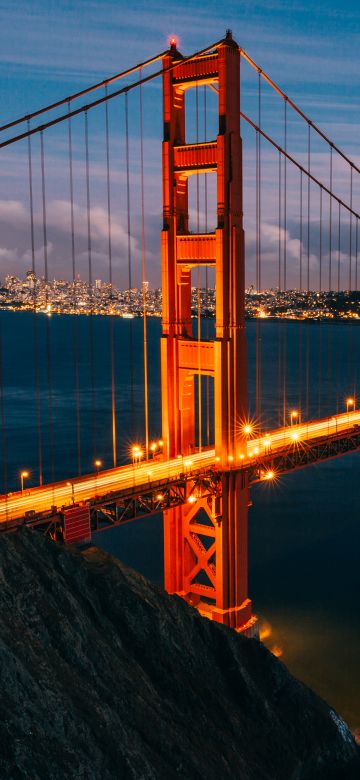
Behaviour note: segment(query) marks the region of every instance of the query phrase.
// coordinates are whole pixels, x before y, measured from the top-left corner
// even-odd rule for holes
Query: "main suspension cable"
[[[56,125],[68,119],[89,111],[91,109],[117,97],[123,94],[127,94],[132,90],[162,75],[167,72],[170,72],[187,62],[197,59],[208,52],[214,49],[224,41],[221,40],[191,55],[175,61],[170,66],[163,68],[124,87],[95,100],[88,104],[65,114],[20,134],[12,137],[0,143],[0,149],[28,137],[28,135],[32,135],[38,133]],[[63,100],[66,103],[68,99]]]
[[[109,85],[122,78],[128,76],[142,68],[150,65],[163,58],[168,53],[165,51],[152,58],[126,70],[77,92],[69,96],[16,119],[0,126],[0,133],[6,130],[35,118],[54,109],[62,106],[68,103],[68,110],[70,111],[69,104],[73,101],[88,94],[93,91],[102,88],[106,89]]]

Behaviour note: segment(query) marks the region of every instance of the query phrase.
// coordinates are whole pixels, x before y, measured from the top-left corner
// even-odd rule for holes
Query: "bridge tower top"
[[[174,39],[164,59],[163,88],[163,112],[164,130],[163,153],[163,220],[162,243],[163,321],[163,395],[163,436],[168,446],[168,455],[187,454],[194,444],[193,414],[187,414],[188,403],[178,393],[184,393],[189,400],[191,375],[212,374],[215,382],[215,447],[224,467],[228,466],[228,458],[244,443],[240,422],[246,418],[246,381],[244,319],[244,246],[242,222],[242,157],[240,131],[240,50],[228,30],[226,36],[215,50],[189,60],[183,58]],[[216,342],[199,342],[192,338],[191,307],[191,270],[203,266],[215,267],[216,289]],[[218,92],[218,134],[215,140],[187,144],[185,128],[185,97],[187,90],[203,84],[214,86]],[[188,182],[190,175],[216,172],[217,180],[217,229],[211,233],[194,234],[189,231],[188,198]]]

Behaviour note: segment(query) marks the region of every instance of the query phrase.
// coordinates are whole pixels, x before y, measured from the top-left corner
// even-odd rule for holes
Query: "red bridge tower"
[[[243,473],[235,469],[237,458],[246,445],[242,429],[247,413],[245,324],[244,317],[244,240],[242,218],[242,153],[240,131],[240,53],[230,32],[214,52],[183,62],[174,42],[164,59],[163,88],[164,115],[162,269],[163,311],[161,350],[162,366],[162,422],[166,456],[170,458],[180,455],[191,457],[195,442],[194,374],[214,376],[215,449],[221,474],[221,495],[210,497],[192,496],[193,502],[164,512],[165,586],[168,592],[179,594],[206,616],[248,634],[256,633],[256,618],[252,617],[247,591],[248,485]],[[215,85],[218,90],[219,134],[213,142],[187,144],[185,134],[185,91],[201,84]],[[214,341],[199,341],[192,336],[191,311],[191,269],[200,266],[214,266],[216,282],[216,336]],[[217,228],[214,233],[198,234],[188,233],[188,177],[205,172],[217,172]]]

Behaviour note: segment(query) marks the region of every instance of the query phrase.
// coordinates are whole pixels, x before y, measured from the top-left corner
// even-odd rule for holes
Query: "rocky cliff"
[[[333,710],[293,677],[258,641],[246,639],[201,617],[177,597],[170,597],[113,558],[92,547],[83,554],[56,545],[36,533],[27,530],[0,537],[0,600],[1,622],[0,649],[1,686],[0,709],[1,726],[0,777],[7,780],[21,778],[48,780],[128,778],[163,780],[181,779],[298,780],[348,780],[360,777],[359,752],[346,725]]]

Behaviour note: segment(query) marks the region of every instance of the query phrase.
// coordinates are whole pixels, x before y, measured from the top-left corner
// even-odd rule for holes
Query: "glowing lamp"
[[[273,479],[275,475],[273,470],[270,470],[265,473],[264,478],[268,480],[272,480]]]
[[[293,441],[298,441],[299,439],[299,434],[297,433],[293,433],[292,436]]]
[[[196,497],[194,495],[190,495],[188,498],[188,503],[192,504],[196,502]]]
[[[252,426],[250,424],[246,424],[243,428],[243,432],[246,434],[250,434],[252,431]]]
[[[98,468],[100,468],[102,464],[102,461],[98,459],[96,461],[95,459],[94,465]]]

